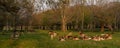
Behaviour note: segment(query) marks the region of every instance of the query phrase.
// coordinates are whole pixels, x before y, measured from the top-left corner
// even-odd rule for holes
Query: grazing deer
[[[52,31],[49,31],[49,34],[52,40],[54,38],[57,36],[57,33]]]

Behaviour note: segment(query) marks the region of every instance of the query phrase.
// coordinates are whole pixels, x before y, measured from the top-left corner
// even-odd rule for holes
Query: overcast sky
[[[40,12],[40,11],[49,9],[51,8],[47,5],[46,4],[45,2],[47,2],[47,0],[35,0],[34,6],[35,8],[35,12]],[[71,5],[75,5],[77,1],[78,2],[80,0],[71,0]],[[94,0],[87,0],[87,4],[92,4],[89,2]],[[115,1],[117,0],[103,0],[109,2]],[[93,3],[96,4],[96,2]],[[54,0],[56,1],[58,0]],[[95,1],[96,1],[97,0],[95,0]]]

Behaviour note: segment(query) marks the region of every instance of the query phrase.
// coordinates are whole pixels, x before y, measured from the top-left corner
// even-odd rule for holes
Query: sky
[[[45,2],[47,2],[47,0],[35,0],[34,4],[35,10],[35,12],[40,12],[44,10],[44,11],[48,9],[49,9],[51,8],[47,5],[46,4]],[[80,1],[78,0],[71,0],[72,4],[71,3],[72,6],[76,4],[76,2]],[[105,0],[103,1],[112,2],[117,0]],[[87,0],[87,4],[92,4],[89,2],[94,0],[88,0]],[[96,2],[92,2],[95,4],[96,4]],[[56,0],[55,0],[56,2],[58,1]],[[96,1],[98,0],[95,0]]]

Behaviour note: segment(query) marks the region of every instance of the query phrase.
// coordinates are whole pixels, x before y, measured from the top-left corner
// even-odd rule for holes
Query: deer
[[[61,42],[66,41],[65,38],[65,36],[61,36],[63,37],[59,37],[59,41],[63,41]]]
[[[53,40],[57,35],[57,33],[52,31],[49,31],[48,35],[49,33],[51,40]]]
[[[75,37],[77,36],[73,37],[73,40],[80,40],[79,37]]]
[[[67,39],[73,39],[72,33],[73,34],[71,31],[70,33],[69,33],[64,37]]]

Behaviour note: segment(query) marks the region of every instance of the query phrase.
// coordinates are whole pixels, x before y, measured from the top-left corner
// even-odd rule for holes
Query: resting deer
[[[73,40],[81,40],[77,37],[73,37]]]
[[[59,41],[65,41],[65,37],[63,36],[61,37],[59,37]]]
[[[101,41],[101,37],[99,35],[93,36],[92,40],[93,39],[95,41]]]
[[[72,34],[74,33],[71,32],[69,33],[64,37],[67,39],[72,39],[73,38]]]
[[[112,39],[112,35],[110,34],[105,34],[104,37],[106,39]]]

